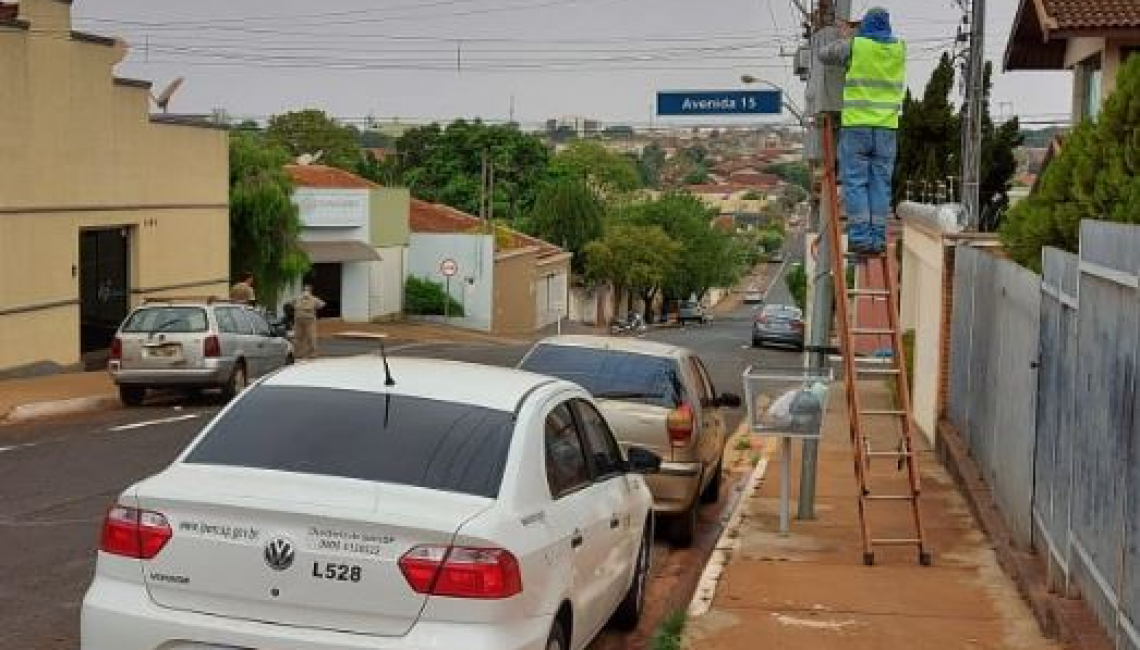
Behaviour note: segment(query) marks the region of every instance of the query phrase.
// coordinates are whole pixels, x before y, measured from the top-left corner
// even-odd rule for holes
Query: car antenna
[[[392,376],[388,360],[384,343],[384,339],[388,336],[385,334],[380,334],[376,336],[379,344],[385,375],[385,380],[384,385],[387,387],[392,387],[397,384]]]

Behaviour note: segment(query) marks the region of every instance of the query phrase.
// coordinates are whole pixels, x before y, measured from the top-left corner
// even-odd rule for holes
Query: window
[[[539,345],[519,365],[524,370],[553,376],[579,384],[597,398],[626,400],[673,408],[684,402],[684,389],[679,378],[676,363],[673,359],[619,351],[560,345]]]
[[[1097,54],[1077,64],[1075,71],[1080,112],[1079,119],[1096,119],[1101,109],[1102,91],[1102,74],[1101,55]]]
[[[265,319],[258,313],[252,310],[247,309],[243,309],[242,312],[256,335],[268,337],[272,334],[269,326]]]
[[[219,308],[215,310],[215,317],[217,321],[219,331],[223,333],[232,334],[244,334],[244,327],[238,325],[236,310],[231,308]]]
[[[176,333],[205,332],[207,328],[207,320],[205,311],[201,308],[195,307],[154,307],[137,309],[123,325],[122,331],[126,333],[157,333],[161,332]]]
[[[261,387],[253,389],[220,418],[184,461],[190,463],[235,466],[350,478],[495,498],[498,494],[514,430],[513,413],[419,397],[306,387]]]
[[[573,417],[566,403],[555,408],[546,418],[545,429],[545,447],[547,478],[552,497],[557,498],[577,490],[591,482],[591,478],[579,434]]]
[[[574,400],[574,406],[585,440],[589,456],[592,460],[593,470],[596,478],[601,479],[609,478],[623,473],[625,469],[623,459],[619,448],[605,420],[593,405],[581,400]]]

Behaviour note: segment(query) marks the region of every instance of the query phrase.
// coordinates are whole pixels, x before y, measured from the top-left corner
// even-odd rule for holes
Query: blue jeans
[[[841,129],[839,148],[839,164],[844,190],[845,206],[848,222],[849,247],[880,249],[886,244],[886,221],[891,212],[892,196],[892,180],[897,152],[897,133],[894,129],[865,127],[854,127]]]

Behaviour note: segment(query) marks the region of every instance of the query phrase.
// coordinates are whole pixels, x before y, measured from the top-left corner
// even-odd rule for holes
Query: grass
[[[652,650],[680,650],[682,640],[681,636],[686,623],[686,614],[682,611],[676,611],[663,621],[654,634],[651,646]]]

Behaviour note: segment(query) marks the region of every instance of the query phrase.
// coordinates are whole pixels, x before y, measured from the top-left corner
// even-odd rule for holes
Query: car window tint
[[[525,358],[520,367],[531,372],[553,376],[576,383],[599,399],[618,399],[672,408],[679,406],[684,400],[684,391],[673,359],[620,351],[557,345],[539,345]]]
[[[578,417],[589,458],[592,462],[592,467],[596,478],[607,478],[624,472],[624,464],[620,450],[605,420],[593,405],[581,400],[574,400],[574,409]]]
[[[547,478],[552,497],[556,498],[578,489],[592,480],[575,420],[566,404],[560,404],[546,418],[544,435]]]
[[[132,313],[122,327],[122,331],[128,333],[150,333],[155,332],[178,333],[205,332],[207,328],[207,319],[205,310],[199,307],[167,306],[141,308]]]
[[[508,412],[426,398],[307,387],[265,386],[253,389],[216,421],[208,433],[189,454],[184,462],[246,467],[342,477],[492,497],[496,497],[500,486],[513,433],[514,415]]]
[[[269,336],[271,332],[269,325],[263,317],[258,313],[252,310],[246,309],[240,310],[249,323],[254,333],[260,336]]]

